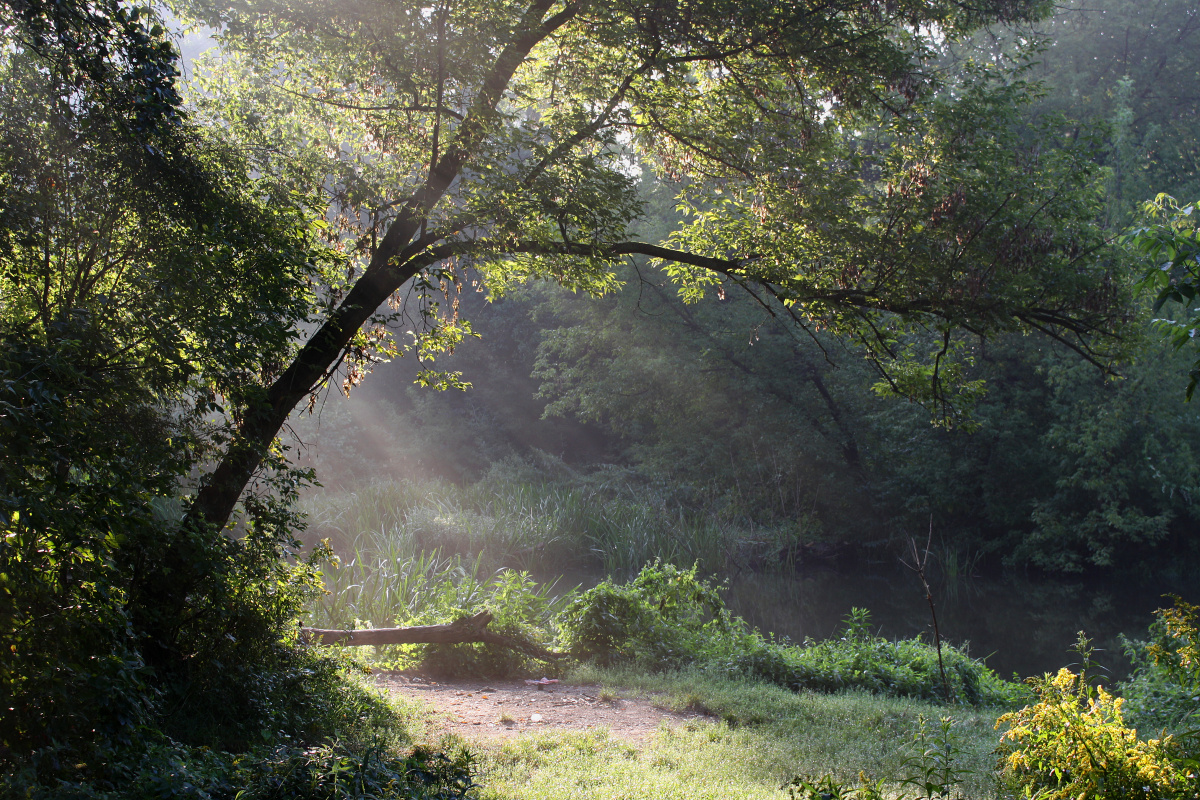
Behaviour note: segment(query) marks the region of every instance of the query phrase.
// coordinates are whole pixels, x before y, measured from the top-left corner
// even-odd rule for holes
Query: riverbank
[[[934,638],[928,604],[918,577],[887,546],[838,560],[756,561],[758,569],[749,569],[742,558],[750,550],[794,547],[799,539],[778,540],[786,531],[747,528],[709,514],[683,514],[660,497],[531,483],[489,483],[471,487],[394,481],[367,485],[354,492],[325,491],[309,495],[304,505],[311,518],[307,536],[311,543],[327,537],[340,559],[340,567],[325,569],[327,596],[315,606],[311,624],[321,627],[390,625],[424,603],[421,590],[438,582],[438,577],[465,571],[482,583],[503,567],[530,571],[548,598],[561,597],[573,587],[589,588],[605,578],[626,579],[657,557],[684,566],[698,563],[701,574],[728,581],[727,606],[755,629],[799,642],[834,637],[853,608],[870,609],[875,633],[889,639]],[[1034,571],[982,569],[977,558],[934,544],[927,566],[942,638],[957,645],[969,645],[969,652],[1003,677],[1043,675],[1071,661],[1070,651],[1081,629],[1096,643],[1097,658],[1115,682],[1129,675],[1122,637],[1141,638],[1157,609],[1169,604],[1163,593],[1174,593],[1191,602],[1200,602],[1200,582],[1188,571],[1156,573],[1153,580],[1138,580],[1132,575],[1051,575]]]

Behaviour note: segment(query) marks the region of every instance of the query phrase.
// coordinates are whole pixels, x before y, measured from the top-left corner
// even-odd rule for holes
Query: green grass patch
[[[703,711],[714,716],[711,722],[695,721],[676,728],[664,727],[643,747],[617,740],[605,731],[536,735],[479,751],[481,797],[497,800],[535,800],[555,798],[784,798],[781,786],[797,775],[830,775],[851,785],[858,782],[860,773],[897,791],[904,790],[903,780],[919,775],[924,751],[937,748],[940,718],[950,718],[951,761],[963,779],[956,790],[971,800],[997,797],[995,758],[997,710],[965,708],[852,692],[831,695],[792,691],[760,681],[722,678],[696,670],[649,673],[632,669],[588,666],[571,673],[571,680],[595,682],[614,693],[652,696],[669,709]]]

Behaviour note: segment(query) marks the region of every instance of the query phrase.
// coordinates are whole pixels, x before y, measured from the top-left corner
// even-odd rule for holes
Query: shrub
[[[862,609],[854,609],[846,619],[846,627],[841,636],[818,642],[807,640],[803,648],[792,648],[793,680],[797,686],[812,690],[830,692],[845,689],[863,689],[882,694],[969,705],[1013,705],[1028,697],[1022,686],[1003,680],[981,662],[972,658],[962,649],[943,644],[942,658],[945,668],[945,683],[942,678],[937,649],[919,638],[891,641],[870,632],[869,613]]]
[[[414,663],[430,673],[448,677],[466,676],[492,678],[548,672],[548,664],[532,657],[527,652],[543,649],[541,643],[554,641],[554,618],[570,597],[554,597],[552,586],[540,585],[524,572],[502,569],[482,581],[460,583],[458,591],[446,592],[427,605],[422,614],[406,620],[404,624],[432,624],[472,615],[486,609],[495,615],[489,629],[512,640],[523,649],[488,643],[438,644],[416,646],[408,658],[400,657],[399,663]]]
[[[12,760],[0,774],[0,797],[20,797],[29,800],[114,800],[175,797],[202,800],[308,800],[372,798],[429,798],[438,800],[465,797],[472,786],[472,757],[466,752],[437,753],[419,748],[413,751],[405,719],[380,690],[346,673],[363,669],[344,657],[318,657],[305,650],[291,650],[294,656],[288,671],[277,664],[263,666],[259,674],[243,677],[269,684],[252,690],[258,702],[257,712],[238,729],[244,736],[237,749],[194,743],[216,733],[229,740],[228,712],[206,711],[198,705],[188,705],[186,717],[171,724],[189,743],[153,730],[143,731],[135,745],[97,750],[93,760],[78,761],[78,751],[44,748],[25,759]]]
[[[1131,800],[1141,798],[1157,800],[1194,800],[1199,785],[1194,769],[1184,764],[1185,753],[1179,742],[1168,734],[1157,740],[1143,740],[1123,722],[1122,699],[1088,683],[1085,674],[1077,675],[1064,667],[1056,676],[1039,679],[1032,684],[1039,702],[1000,717],[996,727],[1009,726],[1001,738],[1001,771],[1014,789],[1043,800]]]
[[[567,608],[563,618],[564,636],[574,655],[606,664],[628,660],[651,670],[694,665],[732,676],[747,676],[795,689],[829,692],[859,688],[877,693],[976,705],[1013,705],[1029,697],[1023,686],[1002,680],[980,662],[951,646],[942,649],[948,681],[942,683],[936,648],[917,639],[889,641],[871,633],[869,612],[853,609],[841,638],[797,646],[756,632],[726,610],[719,587],[697,577],[695,566],[688,571],[657,562],[644,568],[634,580],[620,585],[606,581],[580,595]]]
[[[448,754],[418,748],[406,754],[396,754],[377,744],[361,748],[329,745],[307,748],[280,746],[238,756],[202,748],[189,748],[166,740],[146,750],[140,758],[114,763],[106,780],[61,780],[53,785],[38,782],[31,768],[0,776],[0,794],[33,800],[123,800],[127,798],[189,798],[203,800],[445,800],[465,798],[474,786],[472,757],[465,751]]]
[[[606,580],[572,600],[565,609],[561,621],[567,646],[576,657],[608,664],[618,661],[632,661],[652,669],[680,666],[716,656],[727,650],[744,625],[731,619],[717,588],[697,576],[697,566],[687,570],[657,560],[643,568],[633,580],[622,585]]]
[[[1181,729],[1200,722],[1200,630],[1198,626],[1198,607],[1175,597],[1173,608],[1157,610],[1155,620],[1150,627],[1150,641],[1125,641],[1126,652],[1134,666],[1131,677],[1121,684],[1121,693],[1125,700],[1126,716],[1138,725],[1158,728]]]

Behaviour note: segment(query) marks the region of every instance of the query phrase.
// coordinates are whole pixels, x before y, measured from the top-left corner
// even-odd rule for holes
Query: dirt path
[[[444,730],[475,739],[507,739],[531,732],[608,728],[615,737],[634,742],[644,741],[663,723],[672,726],[710,717],[695,713],[676,713],[657,706],[652,699],[615,697],[593,685],[559,683],[539,688],[520,681],[479,682],[475,681],[438,682],[396,673],[382,672],[375,675],[379,685],[390,692],[427,701],[439,714],[435,724]]]

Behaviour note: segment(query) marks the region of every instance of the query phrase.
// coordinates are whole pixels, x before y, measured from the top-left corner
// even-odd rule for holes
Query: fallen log
[[[301,628],[301,639],[308,643],[326,645],[340,644],[351,646],[406,644],[436,644],[487,643],[519,650],[539,660],[552,660],[567,657],[566,653],[555,653],[528,642],[499,634],[486,629],[495,616],[489,611],[485,610],[473,616],[459,618],[448,624],[351,630]]]

